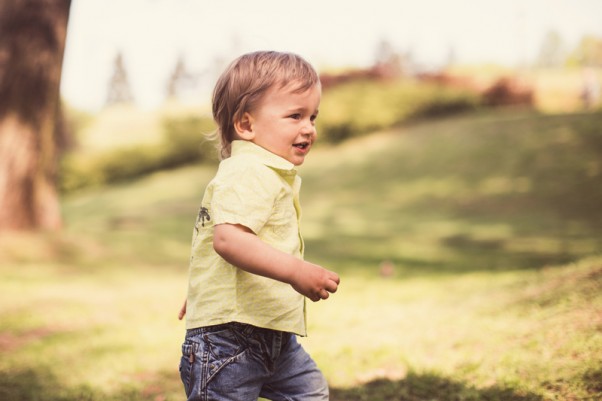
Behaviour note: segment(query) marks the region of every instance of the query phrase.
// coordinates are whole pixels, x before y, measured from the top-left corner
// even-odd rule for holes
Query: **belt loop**
[[[283,332],[279,331],[272,331],[271,342],[271,354],[273,358],[278,358],[282,351],[282,348]]]
[[[243,325],[242,326],[243,330],[242,330],[244,335],[249,336],[251,336],[255,330],[253,325],[245,324]]]

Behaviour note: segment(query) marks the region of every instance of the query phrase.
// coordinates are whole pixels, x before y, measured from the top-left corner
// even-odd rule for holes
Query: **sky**
[[[179,57],[183,58],[188,69],[199,77],[198,97],[207,97],[221,69],[236,56],[249,51],[262,50],[292,51],[301,54],[320,71],[334,68],[369,66],[374,60],[378,44],[385,39],[396,51],[411,53],[413,59],[425,68],[434,69],[444,64],[452,54],[456,62],[466,64],[494,63],[514,67],[533,61],[547,32],[557,31],[568,48],[573,48],[585,34],[602,37],[602,0],[306,0],[302,1],[268,0],[73,0],[71,8],[64,62],[61,90],[63,98],[72,106],[92,112],[100,110],[104,106],[117,52],[122,52],[131,89],[137,105],[146,109],[158,107],[164,99],[167,81]]]

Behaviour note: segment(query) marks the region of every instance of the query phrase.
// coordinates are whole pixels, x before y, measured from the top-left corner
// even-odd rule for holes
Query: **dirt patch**
[[[5,352],[13,351],[18,349],[33,342],[40,341],[58,332],[56,331],[58,330],[45,327],[41,327],[23,333],[17,334],[5,332],[0,332],[0,351]]]
[[[142,385],[140,392],[144,400],[157,401],[164,401],[168,399],[168,394],[175,394],[184,393],[183,387],[182,387],[177,369],[172,370],[174,371],[150,372],[151,371],[137,373],[132,376],[132,380]]]

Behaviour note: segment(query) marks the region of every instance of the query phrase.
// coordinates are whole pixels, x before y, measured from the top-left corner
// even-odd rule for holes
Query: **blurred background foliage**
[[[463,65],[452,62],[437,71],[422,71],[408,53],[398,51],[385,41],[379,44],[373,65],[369,68],[322,71],[323,96],[317,125],[321,143],[336,144],[348,139],[422,120],[487,109],[510,106],[537,110],[544,113],[560,113],[599,109],[602,56],[602,39],[586,35],[573,50],[568,51],[558,33],[551,31],[544,37],[539,54],[528,68],[515,69],[492,65]],[[138,177],[151,172],[197,162],[217,162],[208,136],[216,129],[207,106],[196,101],[190,102],[190,93],[197,83],[187,67],[183,58],[179,58],[168,80],[165,102],[157,111],[143,111],[136,107],[129,86],[127,68],[120,52],[114,61],[114,72],[109,82],[106,106],[100,113],[93,115],[71,107],[67,108],[73,147],[69,155],[62,160],[60,187],[64,193],[90,186],[97,186]]]
[[[64,193],[90,186],[96,186],[135,178],[151,172],[198,162],[216,162],[215,142],[211,143],[215,125],[211,117],[201,112],[173,113],[169,111],[154,114],[137,111],[128,105],[115,105],[94,116],[71,108],[69,117],[79,145],[62,160],[60,187]],[[486,90],[480,92],[474,88],[450,84],[440,81],[451,78],[441,74],[439,83],[433,79],[416,80],[412,79],[378,80],[359,79],[324,89],[320,115],[317,125],[321,143],[336,144],[348,139],[422,120],[510,105],[536,109],[535,96],[547,98],[530,87],[516,89],[517,79],[500,78]],[[555,94],[568,102],[579,103],[577,88],[572,86],[572,91]]]
[[[204,140],[203,135],[209,135],[215,128],[213,120],[205,117],[198,117],[191,116],[183,118],[166,118],[161,121],[160,131],[161,137],[158,143],[149,143],[135,144],[94,152],[73,152],[62,159],[60,187],[64,193],[92,186],[99,186],[128,180],[161,170],[198,162],[208,162],[217,160],[215,144],[208,137]]]

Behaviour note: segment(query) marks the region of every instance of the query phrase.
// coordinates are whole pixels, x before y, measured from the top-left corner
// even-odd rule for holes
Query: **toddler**
[[[316,364],[297,342],[296,335],[307,335],[305,297],[315,302],[329,297],[339,286],[339,275],[320,266],[303,260],[304,243],[299,230],[300,215],[299,192],[301,180],[294,168],[304,162],[316,139],[315,123],[321,98],[321,86],[317,73],[307,61],[295,54],[270,51],[248,53],[233,61],[218,80],[213,95],[213,116],[217,124],[222,158],[216,175],[206,188],[193,232],[187,301],[180,312],[180,318],[186,315],[186,337],[182,347],[180,374],[189,400],[255,401],[260,397],[272,400],[328,400],[328,385]]]

